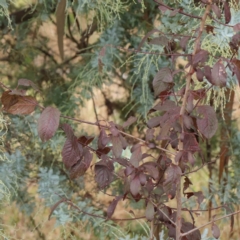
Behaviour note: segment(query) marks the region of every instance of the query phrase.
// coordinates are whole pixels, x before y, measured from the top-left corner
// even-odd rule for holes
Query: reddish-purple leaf
[[[220,230],[218,226],[214,223],[213,222],[211,229],[212,227],[212,234],[214,238],[218,239],[220,236]]]
[[[196,109],[198,113],[199,114],[203,116],[203,118],[197,118],[197,125],[200,132],[208,139],[209,139],[212,137],[213,137],[217,130],[218,126],[218,122],[214,108],[211,106],[205,105],[203,106],[198,106]]]
[[[141,172],[139,175],[139,179],[142,186],[144,186],[147,182],[147,178],[145,174]]]
[[[233,26],[233,30],[236,32],[239,32],[240,30],[240,23],[237,23],[237,24]]]
[[[223,87],[227,86],[226,85],[227,75],[224,65],[220,62],[222,61],[220,59],[218,62],[217,61],[213,67],[212,72],[212,79],[211,83],[216,86]]]
[[[176,9],[172,11],[171,12],[169,16],[172,17],[176,15],[180,10],[181,9]]]
[[[176,149],[178,146],[178,136],[176,132],[175,131],[171,131],[170,136],[169,136],[171,140],[170,143],[173,149]]]
[[[153,80],[153,85],[154,93],[155,97],[159,95],[161,92],[165,91],[169,88],[169,84],[167,83],[172,83],[173,79],[171,71],[169,68],[163,68],[158,71],[158,72],[155,76]]]
[[[124,136],[121,135],[123,134],[119,134],[119,138],[121,142],[123,150],[124,148],[125,150],[128,146],[128,144]]]
[[[122,127],[125,128],[126,128],[131,125],[135,122],[137,121],[137,117],[130,116],[127,120],[127,121],[123,123]]]
[[[170,100],[167,100],[162,103],[163,102],[161,102],[156,105],[155,105],[153,109],[155,110],[162,111],[170,111],[168,110],[176,107],[176,103],[175,102]]]
[[[182,224],[181,231],[182,233],[186,233],[195,228],[195,227],[192,223],[183,221]],[[186,240],[201,240],[201,234],[199,230],[197,230],[191,233],[186,236]]]
[[[104,57],[106,53],[106,46],[102,47],[102,48],[99,53],[100,58],[101,57]]]
[[[137,175],[131,180],[130,185],[130,192],[131,192],[133,196],[137,196],[139,192],[141,189],[141,185],[140,180],[138,175]]]
[[[232,38],[230,43],[230,47],[231,46],[235,49],[237,50],[240,44],[240,33],[236,33]]]
[[[59,126],[62,128],[65,133],[67,137],[67,138],[71,140],[76,139],[76,138],[73,131],[72,127],[68,124],[66,123],[64,123]]]
[[[147,129],[146,134],[146,141],[151,141],[154,137],[154,131],[156,130],[152,129]]]
[[[103,188],[109,185],[113,180],[113,172],[114,168],[113,164],[110,160],[106,159],[106,160],[104,159],[95,164],[95,180],[97,183],[99,187],[99,188]]]
[[[224,9],[225,23],[228,24],[231,20],[231,15],[230,6],[228,1],[225,1],[224,4]]]
[[[96,153],[99,159],[100,157],[101,159],[101,155],[106,155],[110,152],[111,148],[109,147],[105,147],[102,149],[98,148],[96,151]]]
[[[75,179],[85,174],[85,173],[90,166],[93,156],[92,152],[91,154],[89,150],[89,149],[85,148],[83,151],[83,154],[81,159],[74,165],[72,167],[70,171],[70,179]]]
[[[48,107],[44,109],[38,120],[38,133],[42,141],[44,142],[52,138],[58,128],[59,124],[60,116],[60,111],[56,108],[52,107]]]
[[[140,43],[138,47],[138,50],[140,50],[143,45],[148,38],[149,37],[153,34],[153,33],[158,32],[160,31],[156,29],[152,29],[154,30],[149,31],[143,38]]]
[[[159,126],[160,124],[160,122],[161,116],[156,116],[158,117],[154,117],[148,120],[147,124],[149,128],[153,128]]]
[[[109,131],[110,129],[111,134],[115,137],[119,136],[119,131],[116,126],[113,122],[109,122],[110,126]]]
[[[180,177],[182,173],[181,169],[178,165],[172,164],[165,170],[164,185],[172,184],[173,183],[175,184],[179,182],[179,177]]]
[[[82,153],[82,145],[77,142],[77,138],[74,136],[72,139],[68,138],[67,139],[63,147],[62,152],[62,159],[64,164],[67,169],[69,169],[75,165],[81,159]]]
[[[204,73],[203,72],[199,67],[196,72],[196,76],[198,80],[198,81],[202,82],[203,81]]]
[[[193,167],[195,163],[195,161],[196,161],[194,156],[192,152],[189,151],[188,154],[188,161]]]
[[[166,7],[162,5],[161,5],[157,8],[159,8],[162,14],[163,14],[167,11],[168,11],[170,10]]]
[[[11,114],[28,114],[32,113],[35,109],[36,105],[38,104],[35,98],[31,96],[25,96],[15,95],[11,95],[11,91],[4,91],[1,97],[1,101],[3,105],[3,110]]]
[[[204,70],[203,71],[206,78],[211,84],[212,81],[212,76],[211,67],[209,66],[204,66]]]
[[[112,146],[112,151],[115,157],[118,158],[120,157],[123,149],[121,140],[120,139],[118,136],[111,136]]]
[[[94,137],[84,136],[82,136],[78,138],[78,142],[84,146],[87,146],[88,145],[93,141]]]
[[[216,4],[215,2],[213,5],[212,3],[212,9],[215,14],[217,17],[217,18],[221,18],[221,10],[220,9]]]
[[[135,149],[132,153],[130,160],[130,162],[136,169],[139,165],[139,163],[142,158],[142,153],[140,145],[139,147]]]
[[[141,169],[145,169],[143,170],[148,173],[150,177],[151,177],[155,180],[157,180],[159,177],[159,171],[157,167],[157,164],[153,162],[145,162],[147,163],[143,163],[141,166]]]
[[[183,151],[178,151],[176,155],[175,156],[175,162],[178,163],[179,163],[179,162],[181,159],[183,155]]]
[[[114,212],[119,201],[120,200],[124,197],[121,195],[117,197],[111,202],[111,203],[108,207],[107,212],[107,216],[109,220],[112,216]]]
[[[169,41],[168,38],[164,36],[159,36],[161,37],[152,38],[154,39],[150,40],[149,44],[151,44],[163,46],[167,46]]]
[[[202,49],[200,50],[193,56],[193,61],[192,59],[193,63],[192,61],[193,66],[195,66],[200,62],[204,63],[205,61],[206,63],[209,54],[208,51]]]
[[[184,178],[183,188],[183,192],[185,192],[186,189],[191,185],[192,185],[192,183],[188,177],[186,175]]]
[[[24,86],[31,86],[34,90],[39,91],[39,90],[36,84],[31,81],[32,80],[24,79],[19,79],[18,82],[18,87],[19,85]]]
[[[232,60],[232,62],[234,67],[233,68],[233,72],[235,73],[238,80],[240,86],[240,60],[239,60],[235,58]]]
[[[148,201],[145,213],[145,215],[147,219],[147,220],[152,221],[154,218],[155,210],[154,212],[154,207],[151,201]]]
[[[204,196],[202,192],[203,191],[197,191],[199,192],[194,192],[194,196],[198,197],[197,198],[198,203],[199,205],[203,202],[204,198]]]
[[[184,52],[185,50],[186,52],[186,47],[188,42],[190,38],[189,36],[184,36],[186,37],[182,37],[180,41],[180,45]]]
[[[194,123],[193,125],[193,121],[192,117],[191,117],[188,115],[184,114],[183,116],[183,120],[184,126],[188,129],[194,128],[193,127]]]
[[[106,130],[101,129],[99,138],[98,139],[98,148],[102,149],[109,143],[110,139],[107,135],[105,131]]]
[[[9,91],[9,95],[13,95],[26,96],[26,90],[20,89],[12,89],[10,93]]]
[[[191,152],[199,151],[200,149],[199,145],[196,139],[196,137],[194,133],[190,133],[186,132],[184,134],[183,145],[184,151],[193,151]]]
[[[125,170],[124,171],[125,175],[127,176],[131,175],[134,171],[135,170],[134,167],[130,166],[127,166]]]

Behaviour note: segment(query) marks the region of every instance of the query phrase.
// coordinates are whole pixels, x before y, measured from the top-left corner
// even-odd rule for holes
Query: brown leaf
[[[64,50],[63,39],[64,35],[65,17],[66,2],[68,2],[65,0],[60,0],[58,3],[56,10],[56,16],[57,28],[58,46],[60,54],[62,61],[64,58]]]
[[[198,80],[198,81],[202,82],[203,80],[204,74],[202,70],[198,68],[196,72],[196,76]]]
[[[28,114],[32,113],[35,109],[36,105],[38,104],[35,98],[31,96],[26,96],[14,95],[10,95],[11,91],[6,91],[2,94],[1,101],[3,105],[3,110],[11,114]]]
[[[123,148],[122,143],[119,136],[111,136],[112,147],[112,151],[115,157],[118,158],[121,156]]]
[[[185,190],[190,186],[188,185],[192,185],[192,183],[188,177],[186,175],[184,178],[183,188],[183,192],[185,192]]]
[[[60,116],[61,113],[60,112],[57,108],[52,107],[48,107],[44,109],[38,120],[37,126],[38,128],[38,133],[42,141],[44,142],[52,138],[58,128],[59,124]]]
[[[88,145],[93,141],[94,137],[82,136],[78,138],[78,142],[82,144],[83,146],[87,146]]]

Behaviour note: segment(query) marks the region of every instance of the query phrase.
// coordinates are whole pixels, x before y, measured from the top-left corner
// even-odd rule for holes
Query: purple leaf
[[[240,30],[240,23],[237,23],[237,24],[233,26],[233,30],[236,32],[239,32]]]
[[[99,138],[98,139],[98,148],[102,149],[109,143],[110,139],[107,135],[105,131],[106,130],[101,129]]]
[[[188,129],[194,128],[193,127],[193,121],[192,117],[191,117],[188,115],[184,114],[183,116],[183,120],[184,126]]]
[[[148,201],[145,213],[145,215],[147,219],[147,220],[152,221],[154,218],[155,210],[154,212],[154,207],[151,201]]]
[[[129,162],[136,168],[139,166],[139,163],[142,158],[142,153],[140,145],[138,148],[134,149],[134,151],[133,151]]]
[[[221,11],[217,5],[216,4],[215,2],[213,5],[212,3],[212,9],[215,14],[217,17],[218,18],[220,19],[221,17]]]
[[[142,186],[144,186],[147,182],[147,178],[145,174],[141,172],[139,175],[139,179]]]
[[[226,85],[227,75],[224,65],[220,62],[222,61],[220,59],[218,62],[217,61],[213,67],[212,72],[212,81],[211,83],[216,86],[223,87],[227,86]]]
[[[139,192],[141,189],[141,185],[140,180],[138,175],[137,175],[131,180],[130,185],[130,192],[131,192],[133,196],[137,196]]]
[[[195,227],[192,223],[188,222],[182,222],[181,232],[184,233],[186,233],[195,228]],[[195,232],[189,234],[186,236],[186,240],[201,240],[201,234],[199,230],[198,230],[194,231]]]
[[[148,120],[147,124],[149,128],[153,128],[159,126],[160,124],[160,122],[161,116],[156,116],[158,117],[154,117]]]
[[[121,200],[123,196],[121,195],[117,197],[111,202],[111,203],[108,207],[107,212],[107,216],[109,220],[112,216],[114,212],[119,201],[120,200]]]
[[[154,93],[155,97],[159,95],[162,92],[168,89],[169,88],[169,84],[167,83],[172,83],[173,79],[171,71],[169,68],[163,68],[158,71],[158,72],[155,76],[153,80],[153,85]]]
[[[114,167],[112,162],[107,159],[106,160],[102,160],[95,164],[95,179],[100,189],[104,188],[110,184],[113,180],[113,173]]]
[[[156,130],[152,129],[147,129],[146,134],[146,141],[151,141],[154,137],[154,131]]]
[[[19,79],[18,82],[18,87],[19,85],[24,86],[31,86],[34,90],[39,91],[39,90],[36,84],[31,81],[32,80],[24,79]]]
[[[192,183],[189,178],[185,176],[184,179],[183,187],[183,191],[184,193],[186,189],[191,185],[192,185]]]
[[[202,70],[198,68],[196,72],[196,76],[198,80],[198,81],[202,82],[203,80],[204,74]]]
[[[213,137],[217,130],[218,126],[218,122],[214,108],[211,106],[205,105],[203,106],[198,106],[196,109],[198,113],[199,114],[203,116],[203,118],[197,118],[197,125],[200,132],[208,139],[209,139],[212,137]]]
[[[143,163],[141,166],[141,169],[145,169],[143,170],[148,173],[150,177],[151,177],[155,180],[157,180],[159,177],[159,171],[157,167],[156,163],[152,162],[145,162],[147,163]]]
[[[206,63],[209,54],[208,51],[202,49],[198,51],[193,57],[193,63],[192,61],[193,66],[195,66],[200,62],[204,63],[205,61]]]
[[[48,107],[44,109],[38,120],[38,133],[42,141],[44,142],[52,138],[58,128],[59,124],[60,116],[60,111],[56,108],[52,107]]]
[[[218,239],[220,236],[220,230],[218,226],[214,223],[213,222],[211,229],[212,227],[212,234],[214,238]]]
[[[186,52],[186,47],[188,42],[190,38],[189,36],[184,36],[186,37],[182,37],[180,41],[180,45],[184,52],[185,50]]]
[[[69,169],[77,163],[81,158],[82,146],[77,142],[77,138],[76,137],[72,139],[70,139],[68,138],[65,143],[62,150],[62,159],[64,164],[67,169]]]
[[[78,142],[84,146],[87,146],[88,145],[93,141],[94,137],[84,136],[82,136],[78,138]]]
[[[203,71],[206,78],[211,84],[212,81],[212,76],[211,67],[209,66],[204,66],[204,71]]]
[[[198,197],[197,198],[198,203],[199,205],[203,202],[204,198],[204,196],[202,192],[203,191],[197,191],[199,192],[194,192],[194,196]]]
[[[121,140],[120,139],[118,136],[111,136],[112,146],[113,144],[112,149],[112,151],[115,157],[118,158],[120,157],[123,149]]]
[[[224,9],[225,23],[228,24],[231,20],[231,15],[230,6],[228,1],[225,1],[224,4]]]
[[[75,179],[85,174],[85,173],[90,166],[93,156],[92,152],[91,154],[89,150],[89,149],[85,148],[83,151],[83,154],[81,159],[74,165],[72,167],[70,171],[70,179]]]
[[[126,128],[131,125],[135,122],[137,121],[137,117],[130,116],[127,120],[127,121],[123,123],[122,127],[125,128]]]
[[[235,73],[238,80],[239,86],[240,84],[240,60],[239,60],[235,58],[232,60],[232,62],[234,67],[233,68],[233,72]]]

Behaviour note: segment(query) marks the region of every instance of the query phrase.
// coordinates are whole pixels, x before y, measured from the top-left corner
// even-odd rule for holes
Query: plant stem
[[[181,214],[182,210],[181,193],[181,176],[179,176],[179,180],[177,185],[176,194],[177,207],[176,224],[176,240],[180,240],[182,236],[181,233]],[[181,119],[180,119],[182,127],[182,131],[184,131],[183,120],[183,115],[185,114],[185,110],[189,93],[191,83],[191,79],[193,74],[195,71],[192,65],[191,66],[189,72],[187,76],[186,81],[185,93],[183,99],[182,105],[180,111],[180,115]],[[207,5],[203,16],[201,20],[200,28],[199,33],[197,37],[195,42],[193,51],[192,56],[194,56],[197,52],[200,47],[200,41],[202,34],[203,33],[206,20],[211,8],[211,0],[209,0],[209,4]]]

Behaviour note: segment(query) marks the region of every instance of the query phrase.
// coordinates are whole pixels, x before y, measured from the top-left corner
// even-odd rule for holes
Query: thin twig
[[[210,224],[225,218],[235,215],[240,213],[240,209],[239,211],[237,211],[233,213],[231,213],[222,217],[216,218],[209,222],[200,226],[201,227],[197,227],[189,231],[182,234],[181,233],[181,237],[188,235],[196,231],[197,230],[198,230]]]

